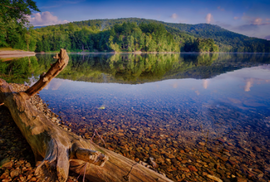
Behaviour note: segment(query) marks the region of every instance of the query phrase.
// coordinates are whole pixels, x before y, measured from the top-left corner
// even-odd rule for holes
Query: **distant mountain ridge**
[[[95,26],[100,29],[107,29],[111,27],[116,24],[120,24],[124,22],[135,22],[139,24],[144,22],[145,23],[159,23],[164,24],[168,32],[175,34],[181,34],[185,36],[189,36],[199,38],[210,38],[214,40],[219,47],[220,51],[227,52],[270,52],[270,41],[263,39],[254,38],[250,37],[240,34],[232,32],[221,27],[217,25],[207,24],[195,24],[195,25],[179,23],[170,23],[154,20],[138,18],[121,18],[117,19],[99,19],[82,21],[72,22],[74,24],[78,26]]]

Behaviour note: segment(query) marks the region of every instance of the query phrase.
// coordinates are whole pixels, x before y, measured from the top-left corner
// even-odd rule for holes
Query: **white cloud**
[[[262,19],[260,18],[256,18],[253,22],[254,25],[261,25],[262,23]]]
[[[213,22],[214,18],[213,20],[213,17],[211,13],[208,13],[205,18],[207,23],[209,24],[209,23]]]
[[[239,17],[234,17],[234,21],[235,20],[239,19]]]
[[[172,19],[177,19],[178,15],[175,13],[174,12],[171,16]]]
[[[51,25],[67,23],[70,21],[65,20],[61,21],[60,19],[59,21],[57,16],[53,16],[49,11],[44,11],[46,12],[39,13],[35,13],[31,16],[29,16],[27,17],[31,24],[33,24],[35,26]]]
[[[244,13],[243,12],[242,20],[243,20],[247,23],[251,25],[258,25],[256,26],[263,25],[270,25],[270,21],[269,23],[267,18],[266,20],[265,18],[265,22],[262,18],[258,17],[253,17],[249,16]]]

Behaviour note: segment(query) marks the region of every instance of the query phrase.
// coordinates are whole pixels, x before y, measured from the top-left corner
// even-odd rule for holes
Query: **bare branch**
[[[69,58],[65,49],[61,49],[60,53],[55,56],[54,58],[58,60],[51,66],[47,73],[42,73],[44,74],[40,75],[40,79],[31,87],[27,90],[24,92],[29,96],[33,96],[47,86],[51,80],[59,74],[66,66],[68,64]]]

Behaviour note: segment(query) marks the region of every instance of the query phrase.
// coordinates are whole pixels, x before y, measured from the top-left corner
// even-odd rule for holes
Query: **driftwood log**
[[[38,166],[35,173],[44,181],[66,181],[70,170],[76,173],[81,174],[91,181],[109,181],[145,181],[149,182],[153,181],[172,181],[162,175],[135,162],[123,156],[101,147],[88,140],[86,140],[75,134],[64,130],[45,117],[44,113],[37,110],[32,106],[28,99],[41,90],[56,76],[63,70],[68,63],[69,58],[65,50],[61,49],[60,53],[56,55],[57,61],[51,67],[48,72],[41,75],[39,81],[25,92],[14,92],[11,86],[1,78],[0,81],[0,104],[2,104],[8,108],[16,124],[29,144],[35,156],[35,159]]]

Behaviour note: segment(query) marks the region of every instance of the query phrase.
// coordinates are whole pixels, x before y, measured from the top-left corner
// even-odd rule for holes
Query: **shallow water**
[[[73,130],[78,134],[86,138],[91,138],[95,128],[103,136],[108,148],[135,160],[149,162],[149,157],[153,156],[159,165],[158,171],[165,172],[172,180],[206,180],[203,172],[213,171],[213,175],[222,179],[240,177],[248,178],[253,181],[270,179],[270,93],[270,54],[191,54],[133,55],[125,54],[123,55],[70,55],[70,62],[66,69],[45,88],[40,93],[40,97],[48,103],[51,109],[58,113],[62,120],[72,125]],[[51,55],[37,55],[38,68],[32,71],[32,83],[36,80],[38,74],[47,69],[52,61]],[[192,172],[188,176],[183,168],[188,168]],[[196,166],[197,171],[193,169],[190,165]],[[94,141],[99,142],[98,137]],[[30,82],[26,78],[25,82]]]

